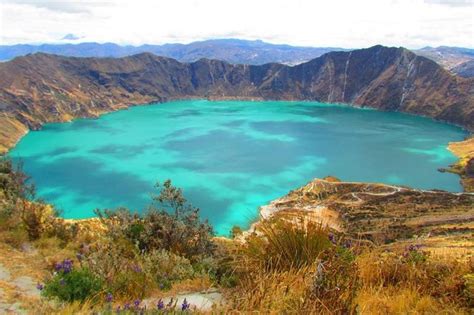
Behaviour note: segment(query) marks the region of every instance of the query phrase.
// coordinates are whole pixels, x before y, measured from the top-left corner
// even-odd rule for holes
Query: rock
[[[0,288],[0,314],[26,314],[28,313],[24,310],[19,302],[11,303],[6,302],[3,289]]]
[[[172,299],[172,305],[176,305],[176,309],[181,309],[183,303],[185,299],[190,305],[190,309],[196,309],[202,311],[210,311],[214,305],[217,305],[223,303],[223,298],[221,293],[216,290],[210,290],[203,292],[196,292],[184,293],[177,295],[173,297],[165,297],[161,299],[165,305],[169,304]],[[142,303],[147,306],[147,309],[155,309],[157,303],[160,298],[148,298],[150,299],[145,299]]]
[[[37,252],[37,250],[33,247],[31,243],[26,242],[22,244],[21,245],[21,250],[26,253],[33,254]]]
[[[35,297],[40,297],[40,292],[36,287],[37,283],[30,277],[26,276],[20,276],[12,281],[11,283],[16,286],[27,295]]]
[[[0,263],[0,281],[9,281],[11,276],[9,270],[7,269]]]

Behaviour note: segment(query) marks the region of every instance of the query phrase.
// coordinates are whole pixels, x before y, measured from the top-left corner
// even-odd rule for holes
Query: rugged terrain
[[[423,191],[403,187],[380,184],[349,182],[342,182],[335,178],[316,179],[304,186],[291,192],[287,195],[272,202],[268,205],[261,207],[260,212],[262,218],[267,219],[276,216],[297,221],[303,219],[317,221],[329,226],[334,230],[351,236],[355,239],[367,240],[381,244],[404,240],[423,236],[423,241],[438,237],[447,237],[444,241],[458,239],[470,238],[474,230],[474,194],[458,194],[441,191]],[[462,251],[468,251],[473,255],[474,245],[471,239],[468,246],[462,246]],[[258,223],[253,227],[258,229]]]
[[[78,58],[49,55],[41,53],[18,58],[0,65],[0,150],[7,151],[28,129],[39,129],[45,123],[71,120],[80,117],[92,117],[132,105],[188,98],[290,100],[310,100],[326,102],[337,102],[422,115],[461,125],[474,131],[474,79],[467,79],[454,76],[431,60],[418,56],[406,49],[375,46],[370,48],[346,52],[331,52],[305,63],[292,67],[279,64],[267,64],[259,66],[233,65],[222,61],[202,59],[192,63],[181,63],[175,60],[146,53],[117,59],[109,58]]]
[[[461,64],[453,68],[453,72],[462,77],[467,77],[465,78],[474,77],[474,58]]]

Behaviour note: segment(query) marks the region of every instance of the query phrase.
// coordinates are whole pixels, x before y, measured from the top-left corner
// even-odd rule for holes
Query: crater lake
[[[344,181],[378,182],[408,186],[421,189],[441,189],[454,192],[463,191],[457,175],[439,172],[438,168],[446,167],[458,160],[447,148],[448,142],[462,140],[468,134],[460,128],[429,119],[395,112],[384,112],[341,105],[312,102],[260,101],[222,101],[188,100],[134,107],[102,116],[97,119],[80,119],[67,123],[46,124],[42,130],[29,132],[9,153],[16,161],[21,161],[25,172],[31,176],[40,196],[57,207],[64,218],[85,218],[94,216],[94,208],[111,209],[123,206],[142,212],[150,202],[155,182],[171,179],[174,185],[183,189],[185,197],[195,206],[200,208],[202,217],[209,219],[218,235],[228,235],[232,226],[237,225],[246,228],[258,214],[258,207],[299,187],[316,177],[334,176]]]

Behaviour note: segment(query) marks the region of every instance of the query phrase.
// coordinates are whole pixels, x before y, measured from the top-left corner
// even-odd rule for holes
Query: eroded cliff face
[[[302,187],[291,191],[287,195],[273,201],[269,204],[260,208],[260,214],[263,219],[281,218],[293,221],[298,224],[303,219],[317,222],[328,226],[333,230],[345,233],[357,239],[367,239],[382,243],[411,238],[416,235],[446,235],[450,233],[463,233],[467,236],[474,231],[474,194],[466,194],[450,193],[442,191],[425,191],[390,185],[371,183],[343,182],[335,178],[315,179]],[[255,222],[250,231],[258,231],[260,222]]]
[[[94,117],[103,113],[125,108],[132,105],[186,98],[294,100],[310,100],[326,102],[338,102],[423,115],[461,125],[474,131],[474,80],[453,76],[434,62],[402,48],[389,48],[381,46],[375,46],[370,48],[348,52],[331,52],[311,61],[293,67],[277,64],[268,64],[259,66],[233,65],[220,61],[203,59],[193,63],[181,63],[175,60],[146,53],[124,58],[76,58],[42,54],[36,54],[18,58],[0,65],[0,150],[4,151],[13,146],[28,129],[37,129],[47,122],[67,121],[79,117]]]

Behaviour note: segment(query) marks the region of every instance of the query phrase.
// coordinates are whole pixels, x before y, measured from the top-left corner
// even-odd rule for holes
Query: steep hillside
[[[0,144],[3,151],[11,147],[29,129],[39,129],[45,122],[65,121],[78,117],[92,117],[132,105],[186,98],[234,99],[311,100],[326,102],[338,102],[423,115],[461,125],[474,131],[474,80],[453,76],[434,62],[402,48],[387,48],[380,45],[369,48],[347,52],[331,52],[309,62],[292,67],[279,64],[267,64],[259,66],[234,65],[221,61],[204,59],[191,63],[181,63],[175,60],[146,53],[118,59],[106,58],[78,58],[41,54],[20,57],[0,65]]]
[[[453,68],[452,71],[458,75],[465,78],[474,77],[474,59],[467,61]]]

